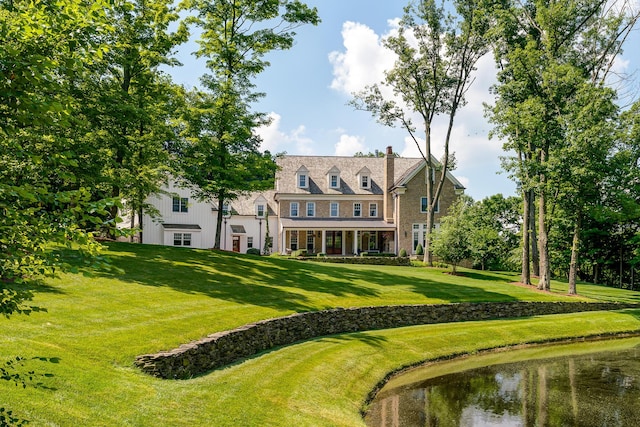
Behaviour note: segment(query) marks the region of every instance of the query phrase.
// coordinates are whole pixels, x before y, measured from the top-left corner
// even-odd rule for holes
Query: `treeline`
[[[294,29],[301,25],[318,23],[317,11],[297,1],[266,2],[253,0],[220,1],[122,0],[111,1],[55,0],[0,0],[0,283],[20,282],[69,267],[58,251],[50,251],[55,244],[74,245],[92,263],[99,259],[95,236],[116,237],[120,212],[127,212],[126,221],[153,208],[145,203],[149,195],[160,192],[171,174],[200,189],[199,197],[215,199],[221,204],[243,191],[272,186],[275,165],[273,155],[261,152],[255,128],[267,122],[266,115],[253,111],[252,105],[262,94],[255,89],[252,79],[269,65],[262,57],[270,51],[288,49],[293,43]],[[201,87],[188,90],[174,83],[164,69],[180,65],[174,55],[195,28],[200,31],[198,51],[193,52],[207,64],[207,74],[201,77]]]

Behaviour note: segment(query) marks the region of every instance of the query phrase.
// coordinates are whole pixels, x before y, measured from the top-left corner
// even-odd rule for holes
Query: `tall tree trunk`
[[[574,227],[572,244],[569,277],[568,293],[571,295],[576,295],[577,293],[576,287],[577,275],[577,268],[578,254],[581,225],[581,216],[579,212]]]
[[[535,191],[530,189],[529,202],[529,209],[531,229],[530,240],[530,252],[532,267],[532,275],[539,277],[540,275],[540,263],[538,247],[536,224],[535,196]]]
[[[144,210],[142,206],[142,204],[139,208],[138,212],[139,230],[140,228],[139,235],[139,243],[142,244],[143,242],[143,233],[144,227],[143,218]]]
[[[546,177],[544,173],[539,174],[540,175],[538,204],[539,202],[539,214],[538,221],[539,237],[538,241],[540,260],[540,271],[538,289],[543,290],[550,290],[550,267],[548,247],[548,232],[546,222],[546,212],[547,208],[546,203]],[[546,158],[546,153],[543,151],[541,155],[541,162],[543,165]]]
[[[215,237],[214,244],[214,249],[221,249],[220,243],[221,239],[222,226],[223,218],[224,204],[226,203],[225,196],[224,192],[220,192],[217,197],[218,211],[217,210],[216,225]],[[223,232],[226,233],[226,228]]]
[[[523,214],[522,237],[522,256],[521,283],[527,285],[531,285],[530,262],[530,234],[532,226],[530,213],[529,215],[530,205],[529,200],[531,196],[531,192],[527,190],[523,194]]]

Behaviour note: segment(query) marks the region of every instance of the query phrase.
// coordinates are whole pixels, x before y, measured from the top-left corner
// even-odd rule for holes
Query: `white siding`
[[[188,189],[176,187],[171,182],[167,190],[170,194],[174,193],[181,198],[188,198],[188,212],[173,212],[173,200],[172,195],[163,195],[151,196],[147,201],[156,207],[160,214],[159,218],[153,219],[148,215],[144,214],[143,229],[143,244],[173,245],[173,232],[190,232],[192,236],[191,247],[200,248],[212,248],[214,244],[215,232],[215,224],[217,212],[213,211],[211,203],[197,201]],[[183,229],[165,230],[161,223],[170,224],[199,225],[201,230],[189,230]]]

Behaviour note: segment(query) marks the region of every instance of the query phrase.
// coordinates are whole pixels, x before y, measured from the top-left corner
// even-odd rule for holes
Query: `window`
[[[424,245],[426,234],[426,224],[413,224],[413,250],[414,254],[418,245],[419,244],[424,247]]]
[[[258,204],[257,206],[256,213],[258,217],[264,217],[265,215],[265,205],[261,204]]]
[[[361,175],[361,188],[362,188],[366,189],[370,187],[369,175]]]
[[[188,212],[188,198],[173,197],[173,209],[172,207],[173,212],[177,212],[186,213]]]
[[[298,249],[298,231],[296,230],[290,232],[290,248],[293,252],[294,251]]]
[[[309,188],[309,180],[310,182],[309,175],[308,176],[309,171],[305,166],[301,166],[296,172],[296,177],[297,185],[299,188],[303,188],[305,189]]]
[[[315,238],[314,231],[307,231],[307,251],[312,252],[314,252],[315,248]]]
[[[371,250],[377,250],[378,248],[378,236],[377,231],[373,231],[369,233],[369,238],[368,249]]]
[[[230,216],[231,212],[231,211],[230,207],[228,203],[224,203],[223,206],[222,214],[225,218],[226,217]]]
[[[314,217],[315,215],[315,202],[307,202],[306,207],[307,214],[305,215],[308,217]]]
[[[191,233],[174,233],[173,236],[174,242],[174,246],[191,246]]]
[[[377,203],[370,203],[369,206],[369,216],[372,217],[377,217]]]
[[[330,205],[330,216],[333,217],[338,217],[339,215],[339,204],[336,202],[331,202]]]
[[[362,207],[361,203],[357,202],[352,206],[354,207],[353,214],[354,217],[361,217],[362,215]]]
[[[421,213],[426,213],[427,211],[427,197],[421,197]],[[434,212],[434,213],[438,213],[439,211],[439,200],[435,207]]]
[[[330,188],[338,188],[339,186],[339,176],[335,174],[331,174],[330,177],[329,182],[330,180]]]
[[[297,202],[291,202],[290,207],[290,216],[293,217],[298,217],[299,209],[299,203]]]

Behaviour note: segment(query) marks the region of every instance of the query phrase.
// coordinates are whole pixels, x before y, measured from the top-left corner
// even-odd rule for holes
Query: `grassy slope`
[[[60,358],[57,364],[30,360],[24,368],[54,374],[43,380],[44,387],[22,389],[0,381],[0,406],[9,406],[15,413],[37,425],[346,425],[361,424],[358,412],[367,393],[388,371],[429,358],[494,346],[554,337],[640,329],[640,312],[592,313],[492,322],[422,326],[323,338],[277,350],[188,381],[163,381],[143,375],[132,366],[135,355],[167,349],[215,332],[257,320],[303,311],[352,306],[473,301],[550,300],[565,299],[566,285],[554,283],[552,295],[508,284],[517,278],[511,274],[468,272],[468,277],[449,276],[440,270],[414,268],[331,265],[157,247],[120,244],[110,246],[114,264],[125,271],[93,277],[66,274],[37,289],[34,303],[50,311],[0,320],[0,358],[15,356]],[[578,292],[595,299],[640,301],[640,294],[582,284]]]

